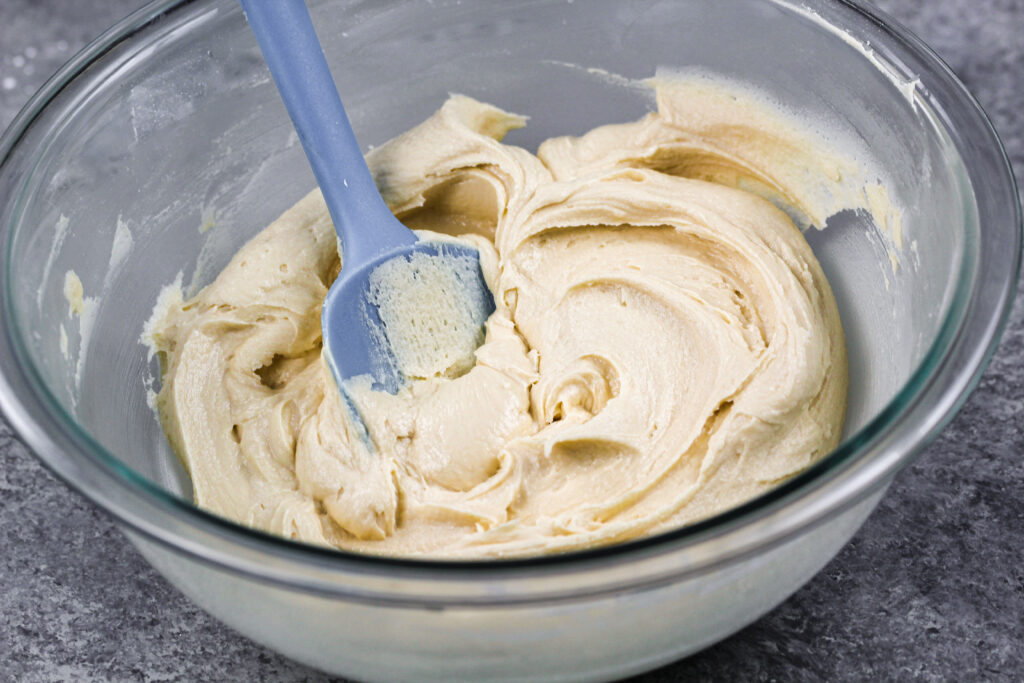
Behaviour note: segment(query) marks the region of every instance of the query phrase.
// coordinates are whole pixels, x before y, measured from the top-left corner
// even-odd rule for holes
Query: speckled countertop
[[[900,474],[884,501],[855,538],[814,580],[760,621],[703,653],[637,679],[650,682],[686,679],[759,680],[1024,680],[1024,298],[1018,298],[1007,333],[980,385],[957,418],[911,467]],[[327,678],[240,637],[189,602],[155,572],[116,529],[109,518],[46,472],[0,418],[0,680],[172,680],[321,681]],[[906,24],[942,55],[989,111],[1020,176],[1024,164],[1024,0],[878,0],[878,4]],[[3,0],[0,4],[0,127],[7,125],[27,99],[61,63],[115,21],[142,4],[141,0]]]

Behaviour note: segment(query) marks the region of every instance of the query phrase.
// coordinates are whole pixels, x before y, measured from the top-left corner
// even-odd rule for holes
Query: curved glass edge
[[[443,570],[458,573],[461,580],[485,570],[490,579],[497,573],[525,568],[555,567],[563,569],[596,561],[628,560],[652,552],[672,550],[704,541],[754,521],[791,502],[796,496],[827,485],[858,455],[878,439],[883,428],[897,423],[928,385],[931,374],[954,343],[970,297],[963,287],[967,264],[965,258],[953,302],[933,344],[904,387],[880,413],[834,451],[806,471],[757,498],[707,520],[666,533],[621,544],[549,556],[468,561],[393,558],[353,553],[302,544],[249,528],[211,514],[159,488],[123,464],[76,424],[42,382],[41,377],[19,339],[4,331],[21,365],[16,371],[28,371],[27,384],[42,388],[42,409],[59,418],[57,427],[111,478],[157,508],[199,524],[207,532],[252,548],[271,547],[300,562],[309,560],[321,566],[352,570],[383,569],[418,571]],[[22,110],[0,142],[0,164],[47,104],[82,71],[118,43],[170,11],[194,4],[197,0],[157,0],[118,23],[67,63]],[[130,510],[116,509],[78,484],[69,475],[75,468],[58,466],[51,452],[43,461],[63,479],[133,529],[166,546],[221,567],[244,571],[226,553],[164,537],[161,526],[145,522]],[[893,21],[879,19],[873,12],[847,0],[843,3],[873,20],[899,40],[932,60],[988,123],[988,134],[995,142],[1013,190],[1015,184],[1006,155],[982,109],[942,61],[922,43]],[[979,364],[967,370],[968,387],[932,427],[933,436],[948,421],[977,382],[1007,320],[1020,262],[1018,247],[1007,294],[1000,300],[997,325],[984,338],[986,350]],[[10,420],[22,431],[35,433],[36,438],[26,439],[35,451],[47,452],[43,429],[16,404],[2,396],[0,406],[8,415],[23,418]],[[3,317],[11,319],[10,287],[4,286]],[[1021,244],[1020,206],[1016,206],[1016,243]],[[245,572],[263,578],[264,571]],[[886,471],[894,471],[900,462],[894,462]],[[903,462],[913,454],[899,453]],[[845,502],[839,497],[832,508]],[[5,281],[11,269],[4,267]],[[778,533],[765,543],[781,537]],[[849,492],[847,503],[856,491]]]

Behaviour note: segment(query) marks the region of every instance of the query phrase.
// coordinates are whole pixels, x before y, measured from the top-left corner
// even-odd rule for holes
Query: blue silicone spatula
[[[304,0],[239,0],[311,164],[340,239],[343,262],[341,273],[329,290],[322,308],[323,349],[337,384],[344,394],[346,380],[369,374],[373,388],[395,393],[411,379],[428,376],[432,368],[442,373],[446,364],[463,365],[483,338],[483,324],[495,307],[482,273],[477,249],[450,242],[422,241],[394,217],[380,195],[353,132],[325,58]]]

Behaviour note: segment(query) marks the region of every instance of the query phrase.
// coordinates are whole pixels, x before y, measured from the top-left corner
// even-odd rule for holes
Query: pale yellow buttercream
[[[427,121],[372,152],[368,160],[384,196],[397,215],[412,228],[455,236],[477,248],[497,306],[473,367],[460,377],[428,377],[391,396],[355,382],[349,389],[373,441],[369,447],[354,432],[321,356],[320,308],[340,265],[335,234],[319,190],[312,192],[242,248],[216,280],[189,301],[171,303],[149,334],[164,363],[163,385],[157,400],[165,430],[192,477],[197,504],[231,519],[295,539],[362,551],[395,555],[490,556],[555,552],[629,539],[706,518],[756,496],[815,462],[838,443],[845,411],[847,368],[842,329],[830,287],[795,222],[818,225],[840,208],[870,208],[854,166],[780,113],[703,83],[659,82],[657,111],[635,123],[601,127],[582,137],[549,139],[535,155],[499,141],[525,119],[456,95]]]

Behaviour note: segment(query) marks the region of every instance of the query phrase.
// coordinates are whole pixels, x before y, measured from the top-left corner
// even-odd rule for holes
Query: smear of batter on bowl
[[[81,385],[83,370],[97,311],[97,301],[95,297],[85,296],[83,284],[74,269],[65,272],[64,287],[64,296],[68,304],[68,315],[77,317],[79,322],[78,327],[78,348],[75,367],[74,384],[76,391],[71,394],[72,406],[77,405],[77,390]],[[60,341],[63,354],[67,357],[66,351],[67,347],[66,332],[61,325],[62,336]]]
[[[549,553],[623,541],[697,521],[749,500],[813,464],[837,445],[842,428],[847,390],[847,363],[842,328],[830,287],[798,227],[821,226],[842,209],[884,210],[881,220],[899,220],[874,178],[791,117],[743,92],[698,78],[655,81],[658,109],[636,122],[600,127],[579,138],[550,138],[534,153],[499,142],[526,119],[463,96],[452,96],[431,118],[373,151],[367,158],[386,200],[398,217],[426,238],[455,238],[476,246],[497,306],[469,372],[426,377],[393,396],[356,383],[348,389],[372,437],[369,446],[358,437],[321,357],[320,304],[341,266],[335,234],[320,192],[314,190],[244,246],[214,282],[186,301],[165,294],[147,332],[163,363],[163,384],[156,401],[167,435],[192,476],[197,504],[238,522],[310,543],[379,554],[472,557]]]

